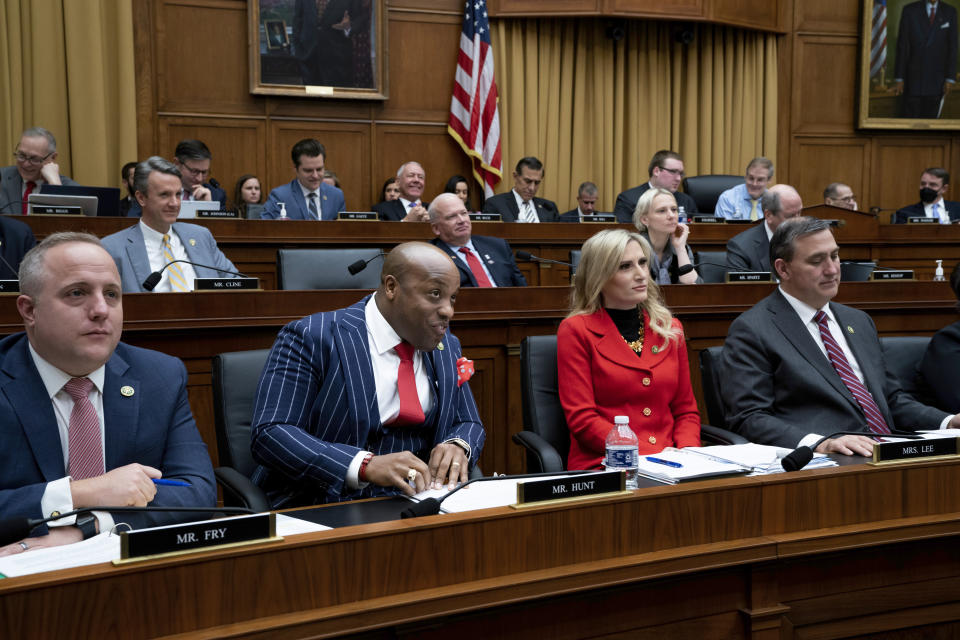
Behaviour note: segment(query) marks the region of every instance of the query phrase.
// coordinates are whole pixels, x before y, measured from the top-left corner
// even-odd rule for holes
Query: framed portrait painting
[[[248,0],[249,28],[248,42],[249,56],[250,90],[255,94],[382,100],[387,98],[386,57],[385,0]]]

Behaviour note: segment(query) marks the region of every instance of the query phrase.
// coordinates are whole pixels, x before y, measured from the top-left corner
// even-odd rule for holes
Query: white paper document
[[[752,443],[734,445],[699,447],[689,447],[682,450],[708,456],[712,459],[735,463],[748,467],[752,469],[751,475],[758,475],[784,472],[781,461],[786,456],[791,453],[792,449]],[[837,463],[824,454],[814,453],[813,459],[803,469],[810,469],[837,466]]]
[[[540,481],[569,476],[559,475],[531,478],[502,478],[486,480],[474,483],[456,492],[442,502],[441,507],[441,513],[457,513],[482,509],[512,505],[517,503],[517,488],[520,483]],[[429,498],[441,499],[451,492],[447,488],[426,490],[412,497],[418,501]]]
[[[728,459],[705,455],[700,455],[687,449],[674,449],[670,448],[655,454],[645,455],[640,455],[638,462],[638,475],[669,484],[674,484],[684,481],[750,472],[751,468]]]

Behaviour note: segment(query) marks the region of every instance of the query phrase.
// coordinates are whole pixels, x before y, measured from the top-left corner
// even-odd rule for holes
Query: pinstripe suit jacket
[[[471,445],[471,465],[476,464],[486,436],[468,383],[457,386],[456,360],[462,355],[459,341],[448,331],[443,340],[444,349],[423,353],[425,366],[434,383],[435,405],[427,424],[419,430],[393,430],[380,424],[364,311],[369,296],[347,308],[313,315],[291,322],[281,330],[268,358],[256,394],[252,422],[252,454],[259,465],[252,479],[265,490],[274,508],[339,501],[395,493],[399,491],[370,485],[361,491],[351,492],[345,482],[348,465],[359,451],[368,450],[380,455],[408,449],[424,458],[433,446],[453,438],[462,438]]]

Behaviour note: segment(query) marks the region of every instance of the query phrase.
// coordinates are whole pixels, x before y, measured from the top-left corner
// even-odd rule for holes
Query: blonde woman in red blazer
[[[561,323],[558,333],[558,365],[559,393],[572,438],[567,465],[569,469],[600,468],[604,454],[606,437],[616,415],[627,415],[639,441],[639,454],[657,453],[667,447],[699,446],[700,419],[690,380],[688,359],[682,326],[661,302],[659,289],[649,275],[650,246],[640,234],[620,229],[600,231],[585,242],[575,279],[570,315]]]

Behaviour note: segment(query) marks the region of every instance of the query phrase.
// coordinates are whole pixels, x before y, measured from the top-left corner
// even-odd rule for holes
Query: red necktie
[[[400,404],[399,412],[395,419],[391,422],[391,426],[417,426],[422,425],[425,419],[423,409],[417,391],[413,363],[414,348],[410,343],[403,341],[393,349],[401,359],[398,369],[398,392]]]
[[[23,195],[22,202],[22,214],[25,215],[28,213],[28,196],[32,193],[36,186],[36,182],[32,181],[28,181]]]
[[[489,288],[493,286],[486,274],[479,260],[473,252],[467,247],[460,247],[459,252],[463,253],[466,259],[467,263],[477,282],[477,286]]]
[[[830,360],[838,374],[863,411],[870,429],[874,434],[889,434],[890,430],[870,393],[857,377],[839,345],[832,335],[829,329],[827,315],[821,309],[814,318],[818,325],[823,342]]]
[[[75,481],[97,476],[104,474],[104,466],[99,419],[95,409],[88,397],[89,392],[93,386],[93,382],[87,378],[72,378],[63,388],[70,395],[74,402],[68,428],[69,474]]]

